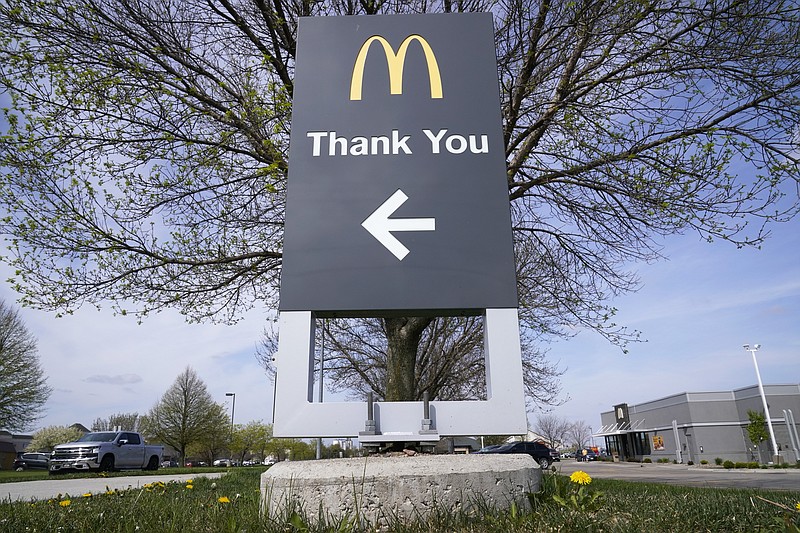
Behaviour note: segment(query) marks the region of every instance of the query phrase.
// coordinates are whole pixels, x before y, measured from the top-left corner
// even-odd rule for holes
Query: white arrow
[[[400,188],[361,223],[365,229],[401,261],[410,251],[390,232],[403,231],[435,231],[435,218],[389,218],[409,197]]]

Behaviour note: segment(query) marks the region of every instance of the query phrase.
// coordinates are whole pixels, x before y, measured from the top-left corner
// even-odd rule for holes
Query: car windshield
[[[114,432],[100,432],[96,433],[87,433],[80,438],[75,442],[109,442],[113,441],[117,434]]]

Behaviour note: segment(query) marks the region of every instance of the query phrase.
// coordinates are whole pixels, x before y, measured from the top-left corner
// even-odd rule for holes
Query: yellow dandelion
[[[800,503],[799,501],[796,505],[796,508],[799,512],[800,510]]]
[[[187,484],[191,484],[193,483],[193,479],[187,479],[186,482]]]
[[[224,496],[218,498],[218,502],[223,503],[230,503],[230,501],[228,497]]]
[[[87,498],[92,497],[92,493],[87,493],[89,492],[85,493],[82,496]]]
[[[71,500],[64,500],[60,502],[59,505],[63,507],[67,507],[71,504]]]
[[[586,485],[590,484],[592,480],[590,476],[586,473],[582,471],[578,470],[571,474],[570,479],[573,483],[576,483],[582,485]]]
[[[187,484],[186,487],[186,489],[193,489],[193,485],[191,484]]]

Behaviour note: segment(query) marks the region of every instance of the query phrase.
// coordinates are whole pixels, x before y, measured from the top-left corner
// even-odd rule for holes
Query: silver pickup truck
[[[56,446],[51,454],[49,466],[50,474],[73,470],[89,470],[110,471],[120,469],[140,469],[155,470],[159,468],[163,452],[163,446],[145,444],[144,440],[140,434],[135,432],[94,432],[85,434],[77,441]]]

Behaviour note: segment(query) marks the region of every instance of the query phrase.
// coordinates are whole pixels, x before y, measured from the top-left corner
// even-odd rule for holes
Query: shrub
[[[723,459],[719,457],[716,457],[714,460],[716,465],[720,466],[723,465]]]
[[[687,464],[689,466],[693,466],[694,464],[694,462],[690,460],[689,460]]]
[[[723,467],[727,469],[731,469],[735,467],[735,463],[729,460],[725,460],[722,465]]]
[[[707,465],[708,463],[708,461],[704,459],[700,461],[700,464],[703,465]]]
[[[648,457],[643,460],[644,463],[652,463],[652,462],[651,458]]]

